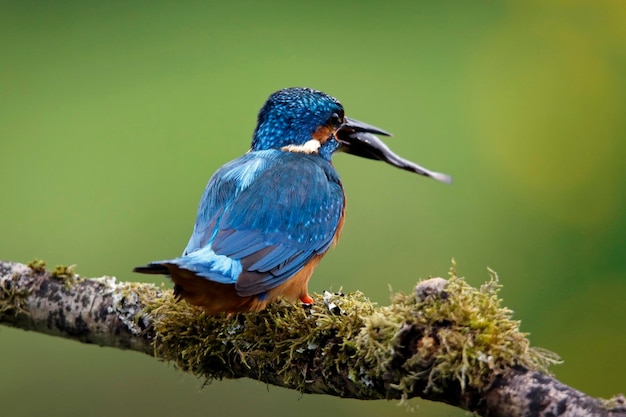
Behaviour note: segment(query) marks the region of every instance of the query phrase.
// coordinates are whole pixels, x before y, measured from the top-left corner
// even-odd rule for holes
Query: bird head
[[[344,109],[339,101],[323,92],[305,88],[286,88],[272,94],[259,112],[257,126],[253,137],[252,150],[280,149],[305,152],[310,153],[315,152],[328,159],[339,146],[335,133],[343,123],[344,117]]]
[[[345,116],[343,107],[337,99],[322,92],[307,88],[286,88],[272,94],[259,112],[257,126],[254,132],[252,144],[252,151],[275,149],[295,152],[316,153],[329,162],[334,151],[341,151],[365,158],[384,161],[394,166],[447,183],[451,181],[449,176],[428,170],[393,153],[386,144],[374,135],[392,136],[389,133],[376,127]]]

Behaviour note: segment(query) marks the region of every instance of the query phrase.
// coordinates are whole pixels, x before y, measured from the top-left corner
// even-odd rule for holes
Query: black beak
[[[401,157],[396,154],[382,141],[378,137],[374,136],[375,134],[387,136],[391,136],[391,134],[383,130],[368,124],[352,119],[346,117],[345,122],[337,131],[336,136],[340,144],[340,148],[338,150],[369,159],[380,160],[399,168],[432,178],[441,182],[447,183],[451,183],[451,177],[445,174],[431,171]]]

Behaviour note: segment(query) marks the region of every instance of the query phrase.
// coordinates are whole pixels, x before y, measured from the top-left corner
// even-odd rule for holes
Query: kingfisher
[[[278,297],[310,304],[313,300],[308,292],[308,282],[318,263],[340,236],[345,216],[345,195],[340,178],[332,163],[333,154],[340,151],[366,158],[383,161],[397,167],[449,184],[450,176],[428,170],[395,154],[375,135],[390,136],[386,131],[345,116],[342,103],[326,93],[308,88],[286,88],[271,94],[259,112],[250,150],[242,156],[222,166],[211,177],[202,195],[193,232],[181,257],[157,261],[135,268],[134,272],[168,275],[174,283],[174,294],[211,315],[219,313],[259,312]]]

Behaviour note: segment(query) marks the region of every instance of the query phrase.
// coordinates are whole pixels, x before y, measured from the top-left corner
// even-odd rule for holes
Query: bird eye
[[[333,113],[330,117],[328,121],[328,124],[332,126],[338,126],[343,123],[343,115],[341,115],[337,113]]]

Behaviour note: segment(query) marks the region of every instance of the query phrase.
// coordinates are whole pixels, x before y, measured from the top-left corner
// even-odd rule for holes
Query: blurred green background
[[[533,344],[558,352],[566,362],[552,369],[562,381],[595,396],[609,396],[626,389],[626,215],[626,184],[623,166],[626,147],[626,17],[623,1],[535,1],[469,2],[281,2],[132,1],[3,2],[0,8],[0,191],[0,259],[27,262],[36,257],[55,264],[76,264],[81,276],[115,275],[122,280],[150,280],[130,272],[134,266],[180,254],[194,223],[197,204],[207,180],[220,165],[246,152],[259,108],[270,93],[286,86],[308,86],[326,91],[342,100],[348,115],[394,132],[387,143],[402,156],[455,177],[451,187],[373,162],[342,154],[334,158],[347,192],[348,214],[342,242],[324,260],[311,281],[311,291],[328,289],[361,290],[379,303],[388,303],[389,289],[409,291],[419,277],[446,276],[452,256],[458,261],[458,270],[473,286],[484,282],[488,265],[501,275],[503,303],[513,309]],[[364,402],[300,394],[249,380],[216,382],[202,389],[200,382],[148,357],[0,327],[0,409],[3,416],[222,415],[288,416],[407,415],[394,401]],[[464,415],[451,407],[413,400],[421,415]]]

